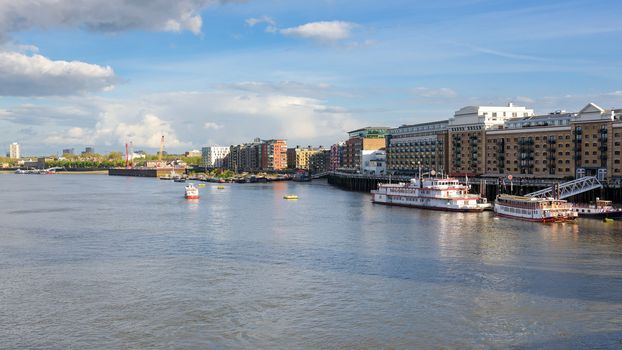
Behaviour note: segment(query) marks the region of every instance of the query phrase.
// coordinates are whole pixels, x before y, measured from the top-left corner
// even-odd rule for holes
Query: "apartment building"
[[[273,139],[261,142],[260,147],[261,150],[260,155],[260,166],[261,170],[275,171],[287,169],[287,145],[286,140],[282,139]]]
[[[576,178],[584,176],[595,176],[601,180],[622,177],[622,118],[622,109],[604,109],[591,102],[578,112],[557,111],[550,114],[507,119],[501,127],[486,130],[481,144],[478,143],[477,155],[470,170],[478,169],[476,173],[485,176],[505,176],[510,175],[522,177],[551,178]],[[484,150],[483,155],[479,152],[482,146]]]
[[[485,173],[486,155],[484,145],[486,145],[486,132],[489,130],[499,129],[503,128],[505,122],[512,119],[534,116],[533,110],[524,107],[516,106],[510,103],[506,106],[467,106],[455,112],[454,117],[448,120],[448,145],[447,149],[448,157],[448,171],[450,175],[466,175],[473,176]]]
[[[417,175],[420,164],[424,172],[429,172],[433,170],[439,173],[444,173],[448,166],[447,142],[448,130],[448,120],[408,125],[403,125],[397,128],[389,129],[386,136],[386,171],[391,174],[410,175]]]
[[[202,159],[201,163],[203,167],[210,168],[221,168],[226,166],[226,161],[230,153],[230,147],[220,146],[210,146],[206,147],[202,147],[201,154]]]
[[[10,144],[8,154],[9,158],[13,159],[17,159],[21,158],[20,146],[18,143],[14,142],[15,143]]]
[[[385,149],[386,145],[385,138],[386,133],[389,128],[385,127],[366,127],[348,132],[349,138],[345,143],[345,161],[343,167],[353,171],[360,171],[362,151],[371,151]]]

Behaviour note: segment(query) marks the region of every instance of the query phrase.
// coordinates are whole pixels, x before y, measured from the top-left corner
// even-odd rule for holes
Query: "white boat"
[[[372,201],[375,203],[419,208],[436,210],[466,212],[480,212],[491,207],[485,198],[475,194],[469,194],[469,186],[461,185],[458,179],[452,178],[435,178],[421,179],[411,179],[409,183],[387,184],[379,184],[377,190],[372,191]]]
[[[537,222],[561,222],[574,220],[577,216],[577,212],[573,211],[572,204],[564,200],[552,198],[542,198],[508,195],[503,194],[496,197],[494,206],[494,210],[497,216]]]
[[[185,198],[188,199],[199,199],[199,191],[197,187],[192,183],[188,183],[185,187]]]
[[[593,218],[599,218],[597,219],[607,218],[622,217],[622,209],[616,208],[612,206],[612,201],[598,199],[597,197],[595,202],[587,205],[583,204],[574,204],[572,208],[580,217]]]

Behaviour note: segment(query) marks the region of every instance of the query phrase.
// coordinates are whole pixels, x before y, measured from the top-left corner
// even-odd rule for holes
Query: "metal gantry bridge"
[[[540,198],[551,198],[549,197],[564,199],[584,192],[603,187],[596,177],[590,176],[586,176],[581,178],[563,183],[524,195],[526,196]]]

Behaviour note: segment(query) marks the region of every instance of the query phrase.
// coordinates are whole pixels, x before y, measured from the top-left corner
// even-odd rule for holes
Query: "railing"
[[[602,184],[598,181],[596,177],[591,176],[587,176],[578,179],[559,184],[560,185],[550,187],[542,190],[527,194],[526,196],[540,198],[556,197],[560,199],[568,198],[569,197],[598,188],[603,188]]]

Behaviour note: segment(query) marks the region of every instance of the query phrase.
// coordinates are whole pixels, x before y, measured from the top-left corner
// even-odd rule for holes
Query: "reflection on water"
[[[541,224],[495,218],[492,213],[474,214],[449,213],[373,205],[368,194],[340,191],[319,180],[312,183],[231,184],[220,190],[212,183],[201,189],[200,201],[183,200],[183,184],[155,180],[96,176],[28,176],[4,175],[0,177],[2,228],[0,232],[0,336],[3,348],[356,348],[620,348],[622,337],[622,222],[606,224],[596,220],[580,220],[575,224]],[[298,194],[299,201],[283,200],[285,194]]]

